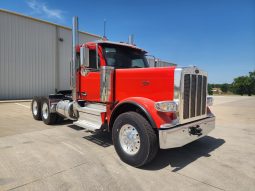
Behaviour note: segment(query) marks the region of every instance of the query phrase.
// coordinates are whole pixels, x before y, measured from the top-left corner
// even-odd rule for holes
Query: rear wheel
[[[154,159],[158,150],[158,141],[157,136],[155,132],[147,120],[141,115],[135,112],[129,112],[121,114],[114,123],[112,132],[113,136],[113,141],[115,149],[122,161],[133,166],[137,167],[142,166],[148,163]]]
[[[50,113],[50,110],[48,98],[47,100],[46,98],[42,100],[41,111],[41,116],[44,123],[48,125],[56,124],[58,117],[59,116],[55,113]]]
[[[33,117],[35,120],[40,120],[42,119],[41,114],[41,101],[39,97],[34,97],[31,104],[31,108]]]

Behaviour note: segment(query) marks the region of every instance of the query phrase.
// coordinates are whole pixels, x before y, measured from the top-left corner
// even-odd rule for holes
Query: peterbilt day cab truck
[[[212,99],[207,96],[207,73],[195,67],[166,67],[156,68],[149,67],[146,58],[146,51],[131,44],[123,43],[118,43],[102,40],[78,45],[78,18],[74,16],[73,23],[73,44],[72,59],[71,82],[71,91],[60,91],[56,94],[52,94],[46,97],[34,97],[31,105],[33,117],[37,120],[41,120],[48,125],[56,123],[65,118],[72,120],[74,124],[92,131],[103,130],[108,131],[112,134],[112,138],[115,149],[122,161],[136,167],[144,165],[150,162],[156,155],[159,148],[163,149],[180,147],[198,139],[208,134],[215,126],[215,118],[208,106],[212,105]]]

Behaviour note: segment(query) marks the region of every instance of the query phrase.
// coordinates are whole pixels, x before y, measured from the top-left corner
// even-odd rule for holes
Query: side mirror
[[[89,49],[86,47],[81,47],[80,50],[80,65],[82,66],[89,67]]]

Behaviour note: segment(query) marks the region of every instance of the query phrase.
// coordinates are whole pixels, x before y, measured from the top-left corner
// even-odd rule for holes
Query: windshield
[[[103,49],[105,58],[108,66],[112,66],[116,68],[143,68],[148,67],[147,59],[145,57],[145,53],[140,50],[128,47],[117,45],[113,45],[105,44],[107,45],[103,45]]]

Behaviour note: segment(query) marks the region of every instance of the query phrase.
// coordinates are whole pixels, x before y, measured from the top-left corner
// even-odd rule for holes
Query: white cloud
[[[38,0],[28,0],[27,3],[28,6],[33,10],[33,14],[37,14],[43,16],[45,16],[49,18],[57,19],[62,20],[63,18],[63,11],[58,9],[52,9],[47,6],[46,3],[37,1]]]

